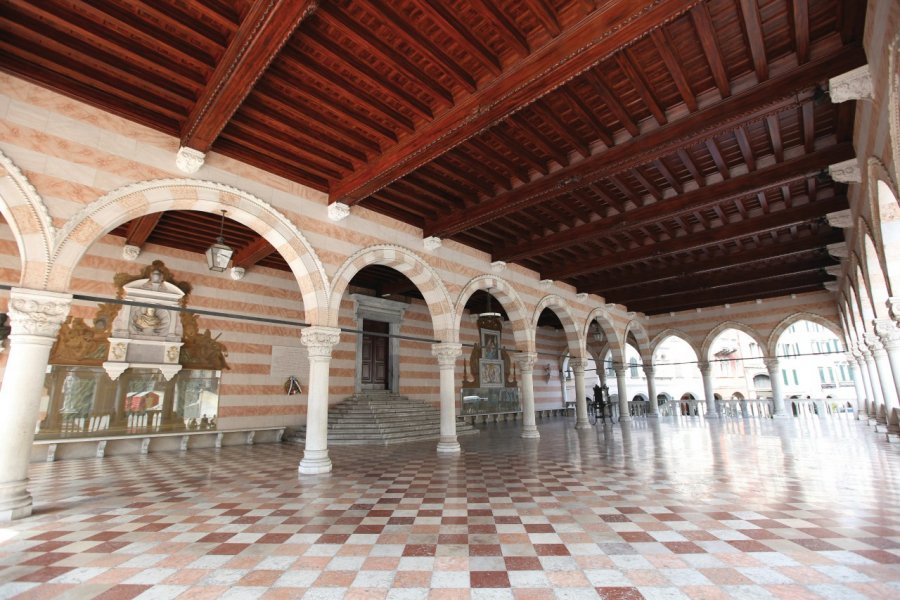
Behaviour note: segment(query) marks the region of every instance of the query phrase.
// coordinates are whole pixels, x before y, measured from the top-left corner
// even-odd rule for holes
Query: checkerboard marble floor
[[[900,452],[850,416],[783,421],[660,421],[575,431],[571,417],[539,421],[541,440],[522,440],[518,423],[488,424],[480,435],[460,439],[464,451],[457,457],[437,456],[434,442],[388,447],[332,448],[333,474],[299,477],[296,469],[303,448],[288,444],[67,461],[32,465],[30,489],[35,497],[35,515],[0,527],[0,598],[168,598],[575,599],[780,598],[789,599],[900,598]]]

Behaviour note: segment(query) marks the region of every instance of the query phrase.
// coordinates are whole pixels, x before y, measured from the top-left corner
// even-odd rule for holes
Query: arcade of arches
[[[588,360],[611,361],[622,422],[630,421],[627,348],[637,353],[647,380],[648,418],[658,418],[653,356],[659,344],[672,335],[686,342],[696,358],[703,385],[690,393],[704,405],[705,419],[719,418],[722,409],[715,399],[712,342],[726,329],[742,331],[758,345],[771,389],[773,418],[787,417],[777,345],[783,332],[798,320],[815,322],[840,337],[855,375],[856,415],[880,435],[900,436],[900,232],[898,194],[897,71],[889,71],[884,32],[867,37],[871,66],[856,98],[855,159],[833,166],[832,175],[849,184],[850,209],[828,216],[832,226],[844,228],[846,241],[828,249],[842,263],[830,268],[838,278],[831,289],[650,316],[547,279],[522,266],[491,261],[489,255],[453,241],[423,241],[421,230],[361,207],[342,220],[332,220],[326,195],[211,151],[196,179],[185,177],[175,169],[176,140],[4,73],[0,78],[0,176],[0,304],[9,329],[0,358],[2,373],[0,435],[0,516],[10,520],[31,514],[27,475],[37,424],[46,408],[44,384],[51,350],[69,315],[92,320],[97,306],[86,299],[116,297],[115,273],[137,274],[157,260],[178,280],[191,283],[190,307],[209,311],[197,324],[227,349],[228,368],[219,372],[216,426],[223,431],[306,426],[306,438],[299,469],[301,476],[332,471],[327,439],[328,407],[368,386],[413,396],[441,410],[441,435],[435,450],[448,454],[461,452],[456,432],[461,382],[472,373],[467,356],[480,339],[471,298],[487,292],[504,315],[500,343],[509,358],[522,409],[522,437],[540,438],[542,429],[534,414],[563,407],[563,356],[575,380],[573,428],[588,428],[584,378]],[[227,212],[227,218],[257,233],[282,256],[290,272],[260,266],[211,274],[199,254],[148,243],[137,249],[111,231],[142,216],[168,211]],[[417,298],[394,302],[386,292],[375,298],[354,277],[374,267],[400,271],[417,291]],[[296,359],[297,388],[286,392],[284,375],[273,368],[275,355],[283,351]],[[261,317],[260,323],[224,318],[223,313]],[[546,312],[553,313],[553,327],[543,324]],[[356,332],[369,334],[361,343]]]

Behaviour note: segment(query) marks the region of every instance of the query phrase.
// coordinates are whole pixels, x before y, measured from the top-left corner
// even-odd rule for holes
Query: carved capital
[[[580,358],[572,358],[569,360],[569,364],[575,374],[580,373],[579,372],[583,374],[587,366],[588,362],[586,359]]]
[[[770,375],[770,378],[773,378],[780,373],[778,373],[780,369],[780,358],[776,357],[772,358],[764,358],[763,361]]]
[[[10,293],[8,313],[10,319],[11,335],[29,335],[53,338],[57,336],[60,327],[67,317],[72,299],[72,295],[68,294],[21,288],[13,288]]]
[[[896,322],[900,323],[900,297],[889,297],[886,303],[890,313],[892,317]]]
[[[871,333],[865,333],[863,337],[869,349],[873,356],[877,353],[882,352],[886,349],[879,336],[879,335]]]
[[[712,371],[712,364],[708,361],[698,361],[697,366],[701,373],[701,375],[705,377],[710,375]]]
[[[504,271],[507,267],[507,263],[503,261],[494,261],[490,264],[491,268],[494,273],[500,273]]]
[[[340,221],[348,217],[350,213],[350,206],[344,203],[338,202],[328,204],[327,213],[329,220],[336,222]]]
[[[893,319],[874,319],[873,324],[877,335],[885,347],[890,350],[897,349],[900,345],[900,329]]]
[[[137,259],[141,252],[141,248],[134,245],[127,244],[123,246],[122,253],[122,258],[127,261],[131,262]]]
[[[462,345],[458,343],[438,343],[431,346],[432,355],[437,358],[439,366],[443,368],[450,367],[455,367],[456,362],[462,351]]]
[[[828,166],[828,170],[829,174],[834,181],[845,183],[861,183],[861,173],[858,160],[854,158]]]
[[[872,83],[868,65],[864,65],[835,77],[829,79],[829,94],[833,103],[839,103],[850,100],[864,99],[872,97]]]
[[[230,276],[232,280],[238,281],[244,278],[246,271],[244,267],[233,266],[230,271]]]
[[[551,288],[553,284],[553,280],[551,279],[543,279],[539,281],[539,285],[542,289],[546,290]]]
[[[319,326],[312,326],[306,328],[301,331],[301,343],[306,346],[310,357],[327,358],[331,357],[332,348],[339,342],[340,334],[340,329],[336,328]]]
[[[205,159],[205,153],[185,146],[179,148],[175,159],[176,167],[182,172],[188,174],[196,173],[204,163]]]
[[[423,239],[423,243],[425,250],[430,252],[436,250],[442,246],[442,241],[440,237],[430,236]]]
[[[851,228],[853,225],[853,221],[852,214],[850,209],[845,209],[845,210],[833,212],[826,215],[826,218],[830,226],[840,228]]]
[[[586,301],[588,298],[589,294],[585,292],[581,292],[576,294],[576,299],[577,299],[582,302]]]
[[[647,378],[652,378],[655,374],[655,367],[653,366],[645,366],[644,365],[643,370]]]
[[[521,374],[532,373],[534,365],[537,359],[537,352],[519,352],[513,355],[513,360],[515,360]]]

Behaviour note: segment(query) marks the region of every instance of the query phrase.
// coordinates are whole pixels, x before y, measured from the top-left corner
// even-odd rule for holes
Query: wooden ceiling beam
[[[429,162],[471,137],[493,126],[514,112],[531,103],[594,65],[618,48],[644,35],[646,31],[664,23],[688,10],[697,0],[661,0],[649,7],[637,4],[624,11],[597,10],[573,24],[555,38],[487,84],[481,91],[466,98],[429,123],[419,128],[416,136],[410,136],[363,169],[335,184],[330,201],[352,205],[376,190]]]
[[[571,86],[565,86],[561,88],[564,96],[574,108],[576,113],[588,124],[592,127],[596,137],[602,141],[607,147],[611,147],[615,144],[612,135],[596,115],[594,111],[587,106],[582,98],[572,90]]]
[[[399,181],[405,181],[422,189],[429,189],[431,193],[439,196],[445,201],[454,205],[460,208],[464,208],[469,205],[466,201],[467,196],[460,196],[458,187],[454,186],[427,172],[427,169],[421,169]]]
[[[582,186],[598,178],[649,162],[676,152],[683,161],[687,155],[682,149],[688,137],[693,136],[699,141],[729,131],[739,124],[761,119],[798,105],[797,93],[809,88],[834,71],[844,72],[865,63],[865,54],[859,47],[851,46],[792,70],[744,92],[719,101],[685,117],[668,123],[569,166],[562,168],[483,203],[474,210],[454,213],[443,217],[437,222],[427,224],[425,234],[446,238],[465,229],[488,221],[500,214],[522,210],[565,192],[568,188]],[[703,179],[691,162],[687,161],[685,166],[692,170],[699,186],[704,184]]]
[[[587,185],[587,187],[600,197],[606,204],[614,209],[619,214],[626,212],[625,203],[619,200],[612,195],[608,193],[602,188],[598,182],[595,182]]]
[[[756,163],[752,148],[745,130],[744,126],[740,126],[733,131],[744,161],[749,171],[753,171],[756,170]]]
[[[635,122],[613,93],[609,85],[595,68],[586,73],[585,78],[592,86],[612,113],[622,124],[632,137],[638,136],[640,132]]]
[[[662,298],[681,295],[692,292],[711,290],[753,282],[757,282],[820,271],[826,267],[835,264],[833,260],[826,256],[811,256],[804,259],[792,261],[785,260],[769,261],[764,265],[753,268],[735,268],[710,274],[701,275],[693,271],[681,279],[667,283],[651,285],[641,285],[617,289],[614,294],[610,289],[605,292],[617,302],[628,305],[647,297]]]
[[[784,158],[784,150],[778,114],[774,115],[769,115],[766,119],[767,128],[772,146],[774,155],[776,162],[783,162]]]
[[[232,146],[241,146],[253,153],[269,157],[303,172],[328,180],[340,178],[344,172],[334,165],[326,165],[320,160],[316,160],[301,157],[296,154],[283,154],[283,144],[272,144],[272,139],[278,137],[266,135],[261,132],[249,136],[247,132],[252,130],[239,123],[232,123],[230,127],[220,135],[219,139],[229,142]]]
[[[847,205],[847,197],[837,196],[810,204],[806,204],[760,217],[727,225],[688,236],[681,237],[638,249],[604,256],[584,256],[580,263],[569,265],[541,275],[546,278],[562,280],[606,269],[618,265],[623,265],[646,260],[654,256],[694,250],[740,238],[756,233],[764,233],[822,217],[827,213],[845,209]]]
[[[444,2],[436,0],[426,0],[424,6],[428,7],[436,21],[442,21],[446,26],[445,31],[451,35],[459,45],[465,48],[468,52],[479,60],[494,76],[498,76],[502,71],[502,64],[496,55],[485,47],[483,43],[464,26],[447,7]]]
[[[706,184],[706,179],[696,166],[696,164],[685,148],[677,148],[676,153],[683,166],[689,171],[693,180],[697,185],[699,187],[704,187]]]
[[[812,100],[808,100],[802,104],[801,113],[801,119],[803,135],[804,150],[808,153],[813,152],[815,145],[814,104]]]
[[[146,215],[133,220],[129,223],[125,239],[125,244],[136,246],[140,248],[144,245],[158,224],[164,212],[159,212]]]
[[[494,23],[498,32],[517,53],[522,57],[526,56],[532,52],[527,39],[495,3],[487,0],[471,0],[470,4],[486,20]]]
[[[667,123],[667,118],[664,111],[651,91],[649,85],[632,60],[627,48],[623,48],[620,52],[616,53],[615,58],[618,64],[642,99],[650,112],[659,125],[663,125]]]
[[[509,120],[519,128],[521,133],[527,135],[532,143],[537,146],[546,154],[563,167],[567,166],[570,162],[567,155],[551,141],[547,140],[543,133],[530,124],[520,111],[510,116]]]
[[[367,8],[378,14],[393,27],[392,32],[429,57],[441,69],[471,93],[476,91],[477,83],[468,71],[461,66],[428,38],[421,34],[418,28],[413,26],[385,2],[368,3]]]
[[[706,5],[702,3],[693,8],[690,12],[692,20],[696,29],[714,80],[721,96],[725,98],[731,95],[730,84],[722,59],[721,51],[718,45],[714,27]]]
[[[275,248],[263,237],[259,236],[247,245],[236,250],[232,259],[233,266],[248,269],[276,252]]]
[[[692,113],[698,109],[696,98],[685,75],[680,62],[672,52],[672,48],[676,47],[671,37],[665,27],[651,31],[651,38],[658,52],[662,58],[685,104]]]
[[[827,254],[823,249],[827,245],[843,241],[844,237],[841,231],[833,229],[822,234],[797,238],[787,242],[730,253],[722,256],[710,257],[689,262],[679,259],[680,269],[668,268],[639,270],[628,276],[619,274],[614,277],[609,273],[604,272],[592,274],[588,280],[577,280],[576,285],[579,290],[602,294],[606,291],[611,291],[634,286],[684,278],[692,274],[710,273],[741,267],[749,267],[777,259]]]
[[[589,145],[582,140],[575,134],[574,130],[561,121],[557,114],[545,105],[544,102],[539,100],[531,106],[537,112],[541,119],[547,123],[563,138],[569,143],[583,159],[590,155],[590,150]]]
[[[253,5],[243,20],[193,107],[182,129],[180,144],[202,152],[207,152],[223,128],[252,89],[256,82],[302,20],[315,10],[318,3],[314,0],[260,0]]]
[[[808,62],[810,55],[809,9],[808,6],[808,0],[792,0],[794,31],[794,38],[798,61],[799,65]]]
[[[454,102],[453,94],[437,81],[411,62],[404,56],[362,24],[356,21],[346,14],[333,2],[325,2],[319,12],[319,16],[325,18],[328,24],[336,28],[356,43],[369,49],[381,61],[401,71],[407,78],[432,94],[446,106],[452,106]]]
[[[508,133],[499,127],[495,127],[487,133],[495,136],[499,141],[511,150],[515,155],[526,163],[534,170],[543,175],[547,175],[549,172],[547,165],[538,159],[531,150],[527,149],[523,146]]]
[[[458,160],[464,164],[466,168],[466,172],[486,179],[492,182],[503,190],[508,190],[512,187],[509,179],[487,164],[476,159],[468,155],[463,148],[457,148],[445,155],[446,158]]]
[[[329,179],[313,174],[307,169],[301,169],[294,165],[287,163],[283,160],[264,153],[269,157],[266,161],[266,170],[274,174],[319,190],[328,190],[329,184]],[[220,135],[216,142],[216,150],[222,154],[251,165],[259,162],[259,152],[248,147],[243,139],[239,144]]]
[[[760,14],[759,8],[756,0],[740,0],[741,11],[743,16],[743,29],[746,34],[758,82],[762,82],[768,79],[769,74]]]
[[[268,125],[245,118],[240,120],[233,119],[226,130],[221,134],[239,143],[243,137],[250,143],[260,140],[267,142],[273,146],[273,152],[277,150],[285,159],[289,156],[309,163],[312,170],[319,169],[333,169],[345,172],[353,169],[353,163],[344,158],[328,152],[319,147],[315,147],[303,142],[298,138],[288,133],[271,129]]]
[[[683,191],[683,187],[680,181],[674,175],[663,159],[654,159],[653,164],[657,170],[667,181],[672,188],[677,194],[681,194]]]
[[[643,174],[638,166],[629,170],[630,174],[638,180],[639,182],[656,201],[662,201],[663,196],[659,189]]]
[[[729,179],[731,176],[730,170],[725,162],[722,154],[715,139],[716,138],[709,138],[705,140],[705,144],[719,172],[723,179]]]
[[[545,30],[549,32],[551,36],[555,37],[559,35],[561,31],[560,25],[555,11],[543,0],[525,0],[526,4]]]
[[[480,138],[474,138],[467,143],[484,156],[488,160],[501,164],[505,170],[513,176],[517,177],[521,182],[529,182],[528,170],[517,164],[511,159],[502,154]]]
[[[304,38],[307,42],[313,44],[326,54],[345,64],[361,78],[366,80],[377,88],[381,88],[421,117],[430,120],[434,118],[433,111],[427,104],[380,73],[364,61],[360,60],[343,48],[333,39],[325,35],[319,30],[313,30]]]

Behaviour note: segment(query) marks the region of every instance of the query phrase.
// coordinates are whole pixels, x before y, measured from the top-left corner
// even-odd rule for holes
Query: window
[[[782,369],[781,372],[783,380],[783,382],[786,386],[788,383],[788,378],[787,371],[784,369]]]
[[[845,365],[844,364],[840,364],[838,368],[839,368],[839,373],[840,381],[846,381],[848,380],[847,373],[847,369]]]
[[[826,383],[825,372],[825,371],[824,367],[818,367],[818,371],[820,380],[820,383]]]
[[[606,361],[606,371],[607,375],[611,376],[615,375],[613,366],[613,362],[611,358]]]
[[[629,362],[630,378],[638,378],[638,364],[636,359],[632,358]]]
[[[833,369],[832,367],[828,367],[827,370],[830,384],[835,382]]]
[[[795,369],[792,370],[794,384],[797,385],[799,385],[797,370]]]

